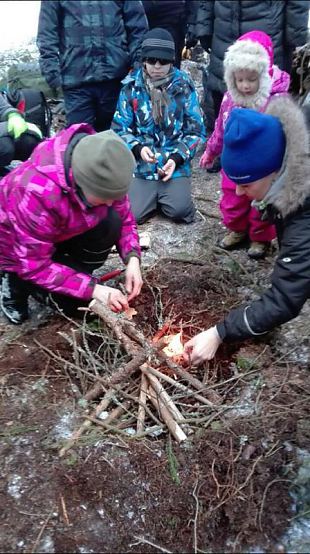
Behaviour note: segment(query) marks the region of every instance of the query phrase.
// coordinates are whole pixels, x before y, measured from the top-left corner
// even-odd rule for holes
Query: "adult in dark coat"
[[[266,32],[272,38],[274,49],[274,63],[290,74],[293,49],[306,43],[308,34],[308,22],[310,1],[306,0],[276,0],[272,1],[234,0],[230,1],[224,0],[199,0],[195,29],[195,34],[204,49],[210,52],[210,63],[208,69],[208,76],[206,84],[207,90],[211,91],[214,105],[214,116],[217,117],[224,92],[226,90],[223,78],[223,62],[225,50],[243,34],[253,30],[260,30]],[[214,128],[212,122],[209,128]]]
[[[174,65],[178,68],[180,67],[182,52],[185,42],[185,36],[187,35],[189,27],[193,28],[196,18],[196,13],[198,6],[197,0],[142,0],[145,11],[148,21],[149,29],[158,28],[164,28],[170,32],[174,40],[175,45],[176,57]]]
[[[115,109],[121,85],[121,81],[139,58],[140,48],[143,37],[148,28],[147,21],[141,1],[131,0],[113,1],[49,0],[41,2],[37,40],[37,44],[40,52],[40,65],[42,73],[51,87],[55,89],[63,88],[66,112],[68,125],[84,122],[91,124],[98,132],[109,128]]]
[[[270,102],[264,114],[246,109],[235,108],[232,112],[225,130],[222,160],[223,169],[236,184],[236,194],[245,194],[256,201],[256,205],[262,210],[263,215],[275,223],[280,248],[271,279],[271,286],[258,299],[230,311],[224,319],[213,327],[197,335],[185,345],[185,359],[190,358],[195,365],[213,357],[222,341],[227,342],[237,341],[262,335],[297,316],[310,294],[310,172],[309,137],[304,115],[298,106],[289,98],[279,97]]]

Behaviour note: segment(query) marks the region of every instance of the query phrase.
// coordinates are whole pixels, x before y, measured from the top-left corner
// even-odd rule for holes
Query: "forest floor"
[[[309,304],[298,318],[259,340],[220,348],[215,361],[198,370],[198,376],[221,397],[221,407],[205,408],[205,421],[186,442],[179,445],[165,433],[139,440],[110,432],[94,426],[60,459],[59,450],[83,420],[84,409],[79,401],[86,385],[65,364],[73,358],[73,350],[63,336],[80,325],[33,302],[31,319],[19,327],[10,326],[2,317],[0,321],[1,466],[0,491],[1,512],[0,552],[220,552],[289,551],[289,531],[300,513],[309,511],[309,491],[305,478],[300,477],[301,457],[308,457],[310,436],[309,415]],[[213,324],[234,305],[255,297],[268,283],[276,250],[261,262],[249,260],[245,248],[228,254],[216,248],[217,239],[224,233],[218,208],[219,176],[201,172],[195,159],[193,175],[193,196],[198,210],[196,220],[191,226],[176,224],[157,216],[139,229],[150,234],[150,248],[144,252],[142,264],[145,282],[141,295],[133,304],[138,313],[134,322],[150,339],[169,317],[176,331],[182,329],[184,339]],[[104,270],[119,267],[118,255],[111,255]],[[51,356],[48,352],[57,353],[58,360]]]

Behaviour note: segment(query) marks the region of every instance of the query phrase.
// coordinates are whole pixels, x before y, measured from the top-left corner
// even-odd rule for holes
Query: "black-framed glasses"
[[[161,66],[171,64],[172,62],[168,60],[156,58],[146,58],[145,60],[148,64],[153,65],[155,65],[157,61]]]

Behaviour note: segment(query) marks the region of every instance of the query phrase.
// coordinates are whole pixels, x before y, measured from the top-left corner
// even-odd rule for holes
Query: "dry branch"
[[[174,419],[170,411],[169,411],[151,386],[149,386],[148,391],[148,396],[161,417],[167,426],[170,432],[175,439],[180,443],[187,439],[187,437],[181,428]]]
[[[118,406],[111,411],[106,419],[102,420],[107,424],[109,424],[127,411],[130,406],[130,402],[129,401],[125,401],[124,403]]]
[[[116,337],[124,347],[127,353],[134,356],[136,353],[138,348],[136,344],[124,333],[122,325],[123,321],[120,317],[115,314],[101,303],[95,300],[92,300],[89,305],[89,309],[93,312],[97,314],[114,332]]]
[[[111,424],[105,422],[105,420],[100,420],[92,416],[90,416],[86,415],[85,418],[89,424],[93,423],[103,428],[107,431],[116,433],[128,438],[129,434],[124,431],[121,429],[128,427],[132,424],[133,420],[132,418],[131,420],[124,422],[120,422],[116,425],[109,425]]]
[[[86,430],[91,426],[91,422],[89,420],[85,420],[82,424],[77,431],[75,431],[65,446],[61,448],[58,456],[63,457],[66,452],[70,449]],[[109,389],[105,394],[101,401],[96,407],[92,413],[92,417],[97,417],[100,413],[106,409],[113,398],[115,394],[115,389]]]
[[[141,370],[146,373],[150,373],[159,378],[161,378],[170,384],[184,392],[186,396],[193,396],[199,401],[203,404],[209,407],[213,407],[209,400],[202,396],[197,392],[189,388],[185,385],[175,380],[167,375],[162,373],[154,368],[147,365],[144,366],[146,367]]]
[[[145,411],[145,406],[147,395],[147,386],[148,386],[146,377],[143,372],[141,375],[141,385],[140,390],[139,403],[137,421],[137,433],[140,433],[144,431]]]
[[[97,382],[92,388],[88,390],[86,394],[84,395],[84,399],[88,401],[91,401],[97,398],[104,392],[104,389],[103,384]]]
[[[185,419],[169,395],[159,381],[155,376],[151,374],[146,372],[145,374],[151,385],[154,390],[158,396],[159,399],[171,413],[177,423],[182,423]]]
[[[145,352],[140,350],[140,352],[136,354],[136,356],[122,368],[113,374],[107,381],[108,385],[113,385],[118,384],[124,381],[136,371],[138,370],[141,365],[146,361],[147,355]]]

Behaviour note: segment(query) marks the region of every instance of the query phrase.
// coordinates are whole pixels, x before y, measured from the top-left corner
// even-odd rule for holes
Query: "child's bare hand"
[[[131,257],[127,265],[126,272],[126,278],[125,287],[128,294],[128,303],[134,298],[140,294],[141,288],[143,283],[142,278],[140,267],[140,260],[136,257]]]
[[[129,306],[127,298],[121,291],[112,287],[97,284],[94,288],[93,294],[93,298],[101,302],[110,309],[115,312],[119,312],[127,310]]]
[[[147,163],[155,163],[156,161],[154,154],[150,148],[146,146],[144,146],[141,150],[141,151],[140,155],[142,160]]]
[[[205,150],[204,154],[201,157],[199,163],[200,168],[204,168],[203,169],[207,168],[207,169],[212,167],[214,161],[214,157],[211,154],[211,153],[206,150]]]
[[[215,355],[216,352],[222,341],[215,326],[207,330],[200,333],[187,342],[184,346],[184,352],[183,356],[186,362],[190,362],[194,365],[198,366],[207,360],[211,360]]]
[[[165,174],[161,177],[162,181],[166,182],[167,181],[171,178],[173,173],[174,173],[176,166],[175,160],[169,159],[168,160],[164,166],[163,165],[162,170],[164,173]]]

